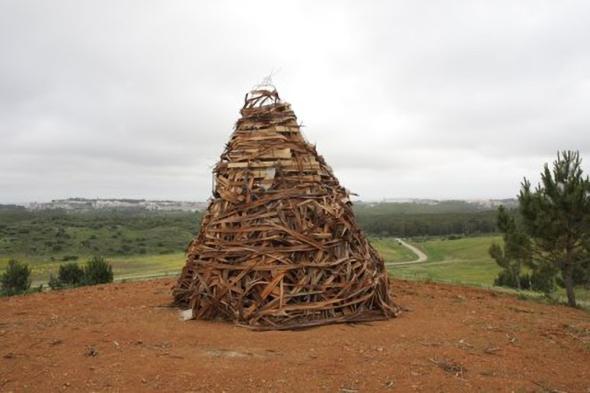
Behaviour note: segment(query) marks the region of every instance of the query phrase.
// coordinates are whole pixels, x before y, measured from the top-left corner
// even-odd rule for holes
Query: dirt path
[[[423,251],[412,245],[400,238],[394,239],[399,242],[403,246],[407,248],[414,253],[417,257],[417,259],[411,261],[397,262],[386,262],[385,265],[388,266],[395,266],[413,264],[427,262],[428,257]]]
[[[302,331],[254,332],[222,322],[180,321],[178,309],[169,307],[171,278],[151,281],[116,284],[0,299],[0,391],[5,392],[285,392],[534,392],[550,391],[587,392],[590,387],[590,314],[584,311],[540,304],[484,290],[438,284],[392,281],[397,301],[407,309],[400,317],[387,321],[354,325],[332,325]]]

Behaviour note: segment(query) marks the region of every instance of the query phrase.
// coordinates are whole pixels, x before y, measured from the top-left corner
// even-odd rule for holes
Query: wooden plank
[[[230,168],[256,168],[279,167],[283,169],[290,170],[309,169],[316,169],[320,168],[319,162],[315,161],[304,161],[300,163],[294,160],[281,160],[277,161],[273,160],[271,161],[258,161],[236,162],[232,162],[224,164],[225,167]]]

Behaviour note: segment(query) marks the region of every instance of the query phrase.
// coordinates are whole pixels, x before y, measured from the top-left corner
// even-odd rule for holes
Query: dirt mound
[[[396,302],[408,310],[395,320],[353,325],[330,325],[302,331],[255,332],[226,323],[202,321],[180,321],[177,309],[169,307],[171,279],[134,283],[116,284],[0,299],[0,391],[54,392],[59,391],[256,392],[262,391],[327,392],[423,391],[458,392],[463,391],[590,392],[590,314],[584,311],[523,301],[510,296],[476,289],[444,285],[395,281]]]

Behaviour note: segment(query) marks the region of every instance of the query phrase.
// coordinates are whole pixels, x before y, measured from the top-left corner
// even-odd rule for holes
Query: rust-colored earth
[[[398,319],[359,325],[331,325],[302,331],[256,332],[221,322],[180,321],[178,309],[169,307],[171,279],[107,285],[0,299],[0,392],[90,392],[94,391],[197,392],[471,392],[590,392],[590,314],[585,311],[536,303],[489,291],[448,285],[394,281],[397,302],[408,309]]]

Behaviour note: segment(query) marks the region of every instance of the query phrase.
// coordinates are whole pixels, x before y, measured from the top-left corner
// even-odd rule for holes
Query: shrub
[[[8,295],[12,295],[26,292],[31,287],[31,270],[29,266],[16,260],[12,259],[8,262],[7,270],[0,276],[0,281],[2,293]]]
[[[517,285],[513,275],[509,272],[506,270],[501,270],[498,274],[494,281],[494,285],[497,286],[515,288]]]
[[[61,283],[68,286],[76,286],[81,284],[83,280],[84,276],[84,270],[76,263],[68,263],[60,265],[58,274],[58,278]]]
[[[49,276],[49,280],[48,283],[49,287],[53,290],[55,290],[63,288],[63,283],[58,279],[60,278],[56,277],[52,272]]]
[[[543,265],[534,271],[531,276],[531,286],[533,290],[542,292],[548,295],[555,291],[556,287],[556,272],[551,265]]]
[[[84,273],[83,282],[84,285],[93,285],[103,283],[109,283],[113,281],[113,277],[112,266],[102,257],[95,256],[87,262],[83,269]]]
[[[513,288],[518,288],[518,284],[515,277],[509,271],[505,270],[500,271],[498,275],[494,281],[494,285],[499,286]],[[526,274],[521,274],[517,277],[520,282],[520,288],[524,290],[530,289],[531,285],[531,281],[532,281],[530,276]]]
[[[82,285],[91,285],[112,282],[113,278],[112,267],[101,257],[94,257],[82,268],[76,263],[68,263],[60,265],[58,275],[51,274],[49,280],[49,286],[55,290],[70,287],[74,287]]]

